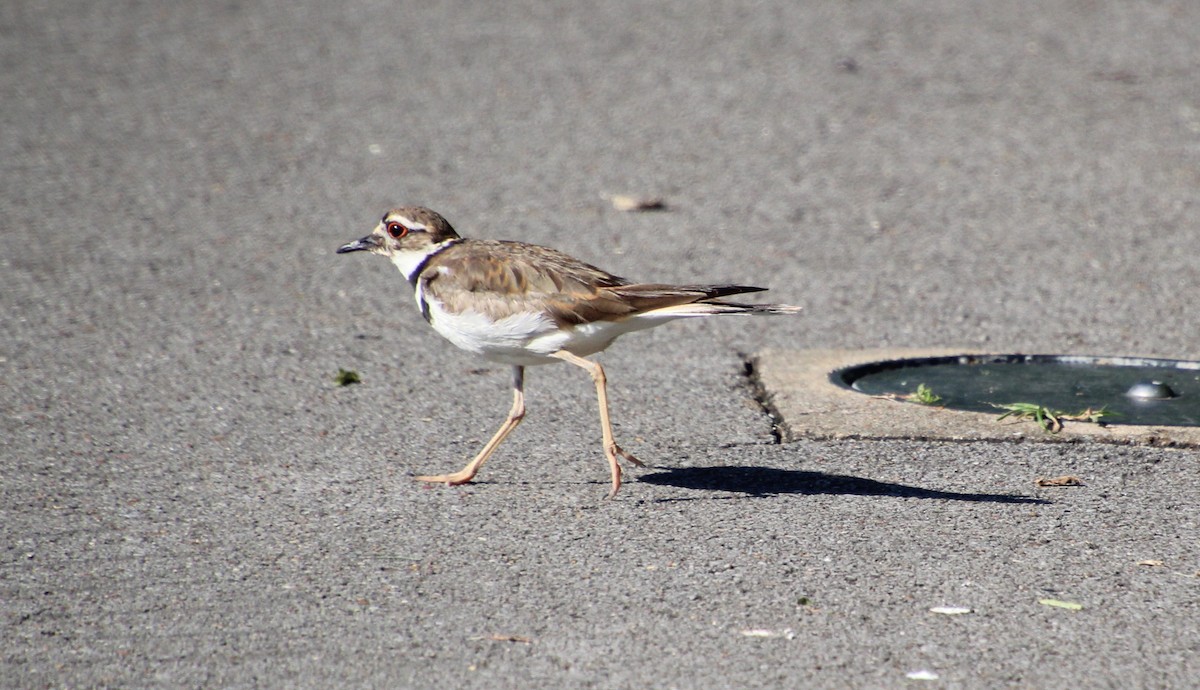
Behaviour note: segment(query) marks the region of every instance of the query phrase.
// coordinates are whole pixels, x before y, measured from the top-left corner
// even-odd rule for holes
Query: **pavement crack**
[[[743,373],[750,396],[769,420],[772,439],[772,445],[781,445],[783,441],[783,435],[780,425],[780,418],[777,411],[770,401],[770,397],[757,372],[755,357],[743,352],[738,352],[738,356],[743,360]]]

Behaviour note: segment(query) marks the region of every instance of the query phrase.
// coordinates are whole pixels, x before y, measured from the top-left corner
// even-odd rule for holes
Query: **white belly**
[[[601,321],[561,329],[547,316],[534,313],[516,314],[494,321],[479,312],[469,311],[454,313],[446,311],[439,302],[429,299],[427,303],[431,324],[437,332],[459,348],[497,362],[515,365],[529,366],[562,361],[550,356],[555,352],[566,350],[578,356],[587,356],[602,351],[622,334],[658,325],[669,319],[633,319],[617,322]]]
[[[532,342],[558,331],[552,320],[540,314],[517,314],[495,321],[478,312],[470,311],[451,313],[443,309],[441,303],[428,299],[427,304],[431,324],[438,333],[459,348],[497,362],[518,365],[542,364],[557,361],[548,355],[558,348],[547,351],[531,347]]]

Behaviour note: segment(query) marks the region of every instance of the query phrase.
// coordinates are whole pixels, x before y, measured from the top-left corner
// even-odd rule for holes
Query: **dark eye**
[[[385,227],[388,234],[395,239],[400,239],[408,232],[408,228],[398,222],[392,221],[387,223]]]

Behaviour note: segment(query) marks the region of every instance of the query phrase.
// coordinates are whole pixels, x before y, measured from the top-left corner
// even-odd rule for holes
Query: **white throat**
[[[390,260],[404,275],[411,284],[415,281],[417,272],[428,257],[439,252],[450,245],[457,242],[460,238],[452,238],[431,246],[422,251],[399,251],[392,254]]]

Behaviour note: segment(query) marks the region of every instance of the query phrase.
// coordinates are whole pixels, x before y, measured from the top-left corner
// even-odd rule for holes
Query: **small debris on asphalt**
[[[1047,606],[1059,608],[1074,611],[1079,611],[1084,608],[1081,604],[1049,598],[1038,599],[1038,603]]]
[[[795,638],[795,631],[790,628],[785,628],[781,630],[757,629],[747,629],[739,631],[743,636],[761,638],[784,638],[790,640]]]
[[[354,384],[361,383],[361,377],[356,371],[339,368],[335,378],[336,383],[340,386],[346,386]]]
[[[610,197],[611,204],[616,210],[628,212],[641,211],[664,210],[666,209],[665,201],[660,197],[643,196],[621,195],[614,195]]]
[[[1084,482],[1076,476],[1070,475],[1058,476],[1060,477],[1048,478],[1039,477],[1035,479],[1035,485],[1041,487],[1083,486]]]
[[[971,613],[972,609],[963,607],[945,606],[937,606],[929,609],[930,612],[946,615],[961,615]]]
[[[493,633],[489,635],[480,637],[473,637],[472,640],[481,640],[503,642],[511,642],[528,644],[533,642],[533,638],[524,635],[506,634]]]

